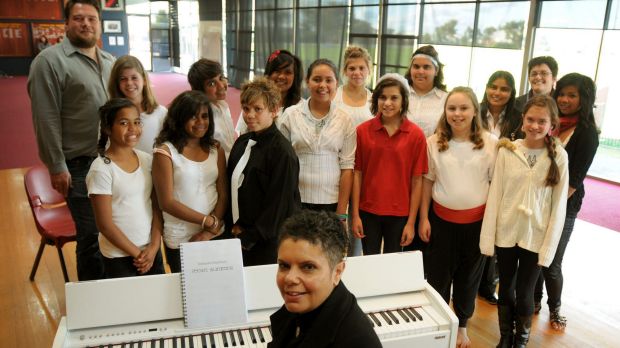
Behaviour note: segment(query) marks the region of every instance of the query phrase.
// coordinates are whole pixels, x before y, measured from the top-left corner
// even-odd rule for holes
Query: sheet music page
[[[245,299],[245,284],[240,239],[228,239],[211,241],[186,243],[181,244],[181,256],[183,299],[185,324],[186,328],[195,328],[247,323],[247,309]]]

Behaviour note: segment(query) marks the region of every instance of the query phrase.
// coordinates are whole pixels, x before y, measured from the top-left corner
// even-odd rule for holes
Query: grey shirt
[[[98,108],[108,100],[107,85],[114,59],[113,55],[96,48],[99,64],[84,54],[67,39],[62,42],[43,51],[35,58],[30,68],[27,87],[30,96],[34,127],[39,150],[39,156],[52,174],[68,171],[65,161],[81,156],[95,156],[97,152],[97,144],[99,128]]]

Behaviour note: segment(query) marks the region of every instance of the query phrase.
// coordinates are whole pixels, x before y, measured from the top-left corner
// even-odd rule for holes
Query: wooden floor
[[[35,228],[23,188],[23,169],[0,170],[0,272],[2,276],[0,284],[0,347],[50,347],[59,321],[65,313],[64,284],[57,254],[50,246],[45,251],[35,281],[30,283],[28,277],[40,240]],[[620,347],[620,282],[617,275],[620,264],[620,233],[612,231],[578,220],[564,261],[565,281],[563,312],[568,318],[568,327],[564,333],[553,332],[548,325],[548,311],[546,305],[535,319],[529,347]],[[470,321],[470,334],[474,347],[494,347],[499,338],[496,308],[478,300],[474,317]],[[74,243],[65,246],[64,251],[71,280],[76,281]],[[101,299],[108,302],[113,299]]]

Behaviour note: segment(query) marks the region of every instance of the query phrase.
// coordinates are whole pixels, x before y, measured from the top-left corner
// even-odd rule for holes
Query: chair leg
[[[67,270],[61,246],[57,245],[56,245],[62,269],[65,282],[65,283],[69,282],[69,279]]]
[[[42,254],[46,244],[45,240],[46,239],[42,237],[40,245],[33,265],[29,278],[30,281],[34,281],[35,275],[39,265]]]

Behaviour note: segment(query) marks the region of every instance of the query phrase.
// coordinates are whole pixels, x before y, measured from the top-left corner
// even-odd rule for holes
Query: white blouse
[[[334,97],[333,102],[339,104],[340,108],[348,114],[349,114],[352,119],[353,124],[356,128],[360,124],[372,118],[373,116],[370,110],[371,105],[372,101],[372,92],[366,88],[367,96],[367,101],[365,106],[350,106],[346,104],[343,99],[343,86],[339,86]]]
[[[418,95],[413,88],[410,88],[409,104],[407,117],[424,131],[425,136],[428,137],[434,133],[438,122],[443,112],[444,106],[448,93],[437,88],[433,88],[431,91],[424,95]]]
[[[299,186],[302,202],[313,204],[333,204],[338,202],[338,195],[341,170],[354,168],[354,164],[356,145],[356,131],[350,116],[339,107],[336,103],[332,103],[328,114],[319,119],[312,114],[309,108],[309,99],[286,109],[282,117],[280,128],[281,133],[291,142],[300,162]]]
[[[225,101],[221,100],[210,104],[213,111],[214,129],[214,139],[218,141],[225,152],[227,160],[235,140],[235,131],[229,107]]]

